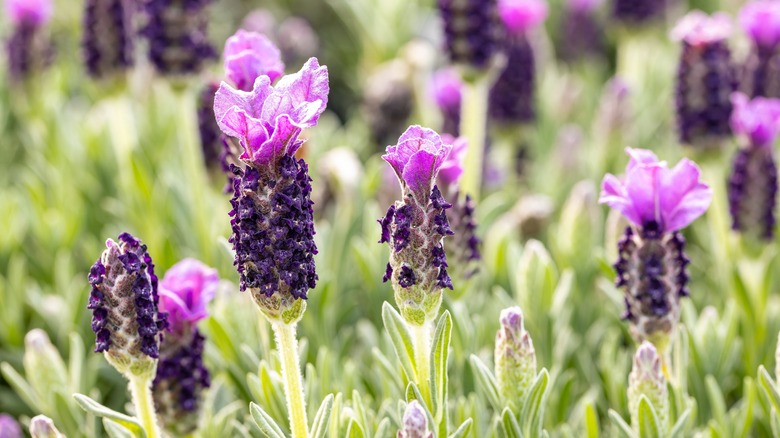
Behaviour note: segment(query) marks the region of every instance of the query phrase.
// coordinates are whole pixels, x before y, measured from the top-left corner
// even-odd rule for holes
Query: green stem
[[[131,375],[129,379],[130,381],[130,388],[133,405],[135,406],[136,414],[140,420],[143,427],[147,434],[147,438],[156,438],[160,437],[160,432],[157,424],[157,420],[151,393],[151,377],[154,373],[148,375]]]
[[[287,404],[292,438],[308,438],[308,424],[301,375],[299,368],[299,362],[296,332],[296,324],[277,323],[272,324],[276,337],[277,348],[280,352],[285,393]]]
[[[430,392],[431,369],[430,365],[431,345],[431,330],[430,323],[427,322],[421,326],[410,325],[410,329],[413,337],[413,344],[415,360],[415,379],[417,384],[424,399],[424,402],[431,406],[432,400],[432,396]]]
[[[471,195],[477,202],[480,197],[487,119],[488,104],[489,82],[487,75],[481,75],[464,83],[461,107],[461,118],[460,127],[461,135],[467,138],[468,144],[465,160],[466,164],[461,182],[461,193]]]

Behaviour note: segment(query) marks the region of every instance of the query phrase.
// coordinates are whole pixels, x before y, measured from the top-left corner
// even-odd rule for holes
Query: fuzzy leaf
[[[499,392],[495,378],[492,372],[477,356],[472,354],[470,358],[471,365],[477,380],[478,386],[483,392],[494,410],[498,411],[503,407],[500,401],[500,397]]]
[[[81,408],[97,417],[110,419],[129,430],[138,437],[145,437],[146,433],[140,423],[136,418],[115,411],[82,394],[77,393],[72,396]]]
[[[684,434],[687,427],[688,420],[691,413],[691,409],[687,409],[680,415],[672,429],[669,436],[671,438],[675,438],[679,437],[681,438],[685,436]]]
[[[780,412],[780,394],[778,391],[776,384],[763,365],[759,366],[758,374],[760,387],[765,395],[767,397],[774,409]]]
[[[109,437],[114,438],[136,438],[137,436],[131,431],[122,425],[114,421],[107,418],[103,418],[103,424]]]
[[[610,419],[612,423],[617,429],[620,433],[620,436],[624,438],[634,438],[634,433],[631,428],[620,415],[620,414],[615,411],[610,409],[608,413]]]
[[[544,414],[544,407],[543,405],[549,380],[549,375],[546,369],[542,369],[536,378],[524,401],[520,417],[520,421],[523,426],[524,436],[537,436],[541,433],[542,421]]]
[[[382,318],[386,329],[391,339],[395,351],[408,380],[411,380],[415,374],[414,348],[411,336],[402,317],[388,302],[384,302],[382,310]]]
[[[263,434],[269,438],[283,438],[285,437],[279,425],[258,405],[253,402],[250,402],[250,411],[252,418]]]
[[[524,436],[519,425],[518,424],[514,414],[511,409],[507,407],[503,410],[500,422],[501,427],[506,438],[523,438]]]
[[[474,421],[470,418],[467,418],[451,435],[450,433],[449,438],[462,438],[466,436],[470,429]]]
[[[334,398],[333,394],[328,394],[323,401],[316,414],[313,421],[310,434],[312,438],[324,438],[327,432],[327,428],[329,424],[333,408]]]
[[[354,418],[351,418],[348,426],[346,436],[348,438],[364,438],[364,432],[362,428]]]
[[[652,405],[643,394],[640,399],[638,410],[638,420],[639,438],[660,438],[663,436],[661,430],[655,410]]]
[[[446,437],[448,434],[448,408],[447,404],[448,392],[448,376],[447,363],[449,354],[452,325],[452,319],[449,311],[445,311],[439,319],[434,333],[433,344],[433,350],[431,353],[431,372],[433,377],[431,382],[432,397],[434,405],[435,417],[436,423],[434,423],[438,432],[437,436]]]

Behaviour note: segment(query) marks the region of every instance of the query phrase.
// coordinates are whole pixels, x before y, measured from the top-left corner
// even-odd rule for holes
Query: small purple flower
[[[106,243],[106,249],[90,270],[88,280],[92,287],[88,307],[93,311],[92,328],[97,336],[95,352],[105,352],[113,365],[118,364],[128,369],[119,369],[120,373],[134,370],[132,363],[148,362],[148,358],[154,359],[158,357],[162,330],[167,327],[166,314],[158,310],[158,281],[154,271],[154,265],[144,245],[128,233],[121,233],[117,243],[109,238]]]
[[[500,17],[507,31],[511,35],[515,35],[522,34],[542,23],[547,16],[548,10],[547,3],[543,0],[498,0],[498,9]]]
[[[219,278],[216,270],[205,265],[197,260],[188,258],[177,263],[168,270],[159,285],[160,310],[169,314],[168,319],[172,331],[179,331],[185,326],[193,326],[208,315],[207,304],[214,298],[218,286]]]
[[[22,438],[24,435],[19,425],[14,418],[7,414],[0,414],[0,438]]]
[[[626,148],[631,159],[626,169],[626,176],[622,179],[610,174],[606,175],[603,181],[600,201],[621,212],[633,224],[644,229],[650,228],[660,233],[677,231],[687,226],[708,209],[712,198],[712,191],[709,186],[700,181],[700,171],[697,165],[686,158],[682,160],[672,169],[668,169],[666,162],[659,162],[655,154],[647,150]]]
[[[52,0],[5,0],[5,12],[12,24],[17,25],[27,24],[36,27],[42,26],[49,22],[52,16],[53,10]]]
[[[298,137],[302,129],[315,126],[320,115],[327,105],[329,88],[327,67],[320,66],[316,58],[311,58],[298,73],[285,76],[273,87],[269,76],[259,76],[255,81],[253,90],[248,92],[237,90],[223,82],[215,97],[215,114],[220,128],[227,136],[237,137],[244,150],[240,158],[246,162],[262,167],[274,162],[285,155],[292,156],[303,143]]]
[[[258,33],[238,30],[234,35],[227,39],[224,50],[224,66],[227,78],[239,89],[245,91],[251,90],[257,77],[264,75],[269,77],[271,83],[283,74],[285,66],[281,59],[280,51],[266,36]]]
[[[459,131],[462,91],[463,84],[460,76],[454,68],[450,67],[445,67],[435,72],[431,78],[429,87],[432,98],[442,113],[443,117],[442,132],[453,135],[458,135]]]
[[[689,262],[684,250],[685,241],[679,231],[705,212],[712,200],[712,190],[700,180],[700,169],[692,162],[685,158],[672,169],[668,169],[665,162],[659,162],[651,151],[628,148],[627,152],[631,158],[623,179],[607,174],[603,180],[600,200],[624,215],[631,223],[618,245],[619,259],[614,266],[617,272],[617,286],[624,288],[626,307],[625,318],[630,321],[633,335],[640,341],[649,340],[660,347],[666,345],[679,319],[680,307],[680,298],[688,295],[687,285],[688,279],[686,268]]]
[[[756,45],[770,49],[776,47],[780,42],[780,3],[773,1],[752,1],[743,6],[740,11],[738,19],[741,27],[751,38]]]
[[[465,65],[480,69],[488,68],[492,59],[500,50],[500,42],[502,31],[498,18],[497,0],[437,0],[440,14],[443,24],[446,48],[451,62]]]
[[[752,100],[742,93],[735,93],[731,96],[734,107],[731,117],[731,126],[735,135],[745,137],[752,147],[771,147],[780,131],[780,100],[757,97]]]
[[[453,145],[443,143],[441,137],[432,130],[415,125],[409,127],[405,133],[401,135],[396,145],[388,146],[386,154],[381,157],[393,168],[405,194],[411,193],[420,205],[426,205],[437,175],[440,169],[449,155]]]

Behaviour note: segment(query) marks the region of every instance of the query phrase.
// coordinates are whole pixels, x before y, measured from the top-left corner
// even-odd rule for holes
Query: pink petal
[[[628,197],[631,201],[634,207],[635,212],[642,225],[650,221],[657,221],[662,227],[658,201],[658,192],[660,180],[660,174],[666,167],[659,163],[652,164],[641,164],[636,166],[626,175],[625,186]]]
[[[687,159],[683,159],[672,169],[661,176],[660,197],[661,210],[664,218],[663,223],[665,231],[675,231],[685,227],[706,211],[710,204],[712,196],[710,188],[705,184],[699,182],[700,170],[693,162]]]
[[[602,181],[602,191],[599,199],[599,203],[603,203],[623,214],[629,221],[637,225],[642,226],[641,219],[634,208],[634,206],[622,182],[615,176],[611,174],[607,174]]]
[[[297,138],[302,130],[294,124],[289,115],[283,114],[276,119],[276,123],[271,137],[258,148],[252,155],[252,161],[257,164],[266,164],[274,161],[285,154],[290,154],[289,147],[296,142]]]
[[[298,73],[285,76],[280,80],[265,103],[262,113],[262,120],[272,120],[282,114],[290,114],[294,123],[304,123],[311,126],[317,123],[318,117],[324,110],[327,104],[329,91],[328,78],[328,71],[326,66],[320,66],[316,58],[310,58]],[[306,104],[307,108],[303,113],[298,109]],[[307,104],[314,104],[316,110],[312,111]]]
[[[250,89],[254,83],[256,78],[262,75],[267,75],[272,82],[284,73],[284,66],[279,49],[264,35],[258,33],[239,30],[236,34],[227,39],[225,46],[225,60],[224,64],[226,75],[239,89],[246,90]]]

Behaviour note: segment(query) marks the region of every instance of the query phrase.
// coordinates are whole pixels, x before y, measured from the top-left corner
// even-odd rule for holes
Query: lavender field
[[[780,128],[780,0],[2,0],[0,69],[0,438],[112,437],[425,438],[587,438],[780,437],[780,279],[776,212],[778,177],[775,147]]]

